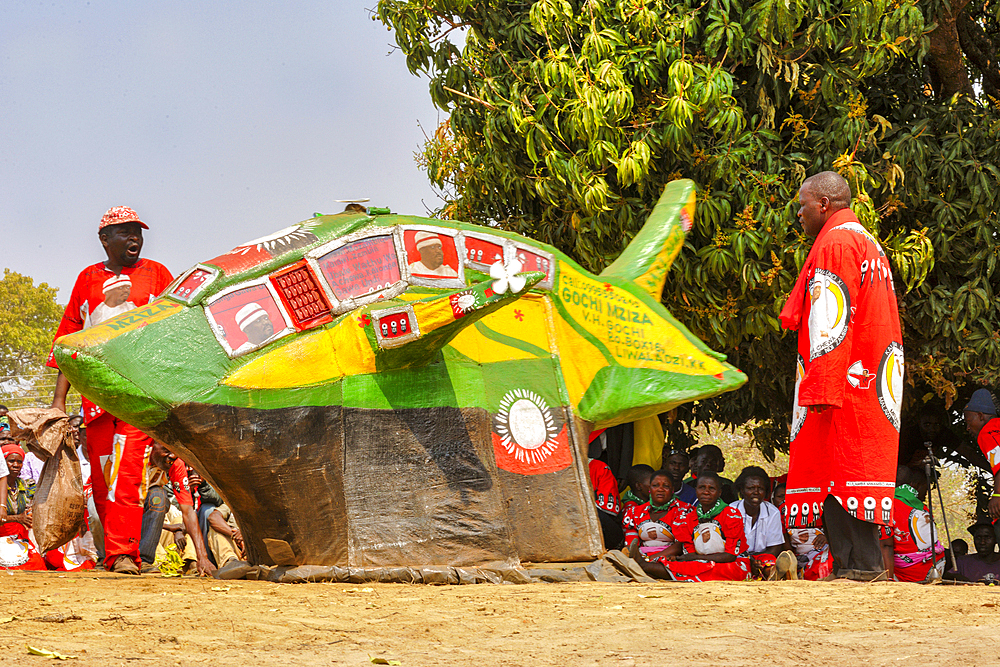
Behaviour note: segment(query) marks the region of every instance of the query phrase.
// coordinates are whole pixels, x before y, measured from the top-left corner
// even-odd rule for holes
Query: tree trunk
[[[950,11],[946,10],[935,18],[939,26],[929,34],[929,51],[932,57],[932,66],[936,71],[939,89],[934,92],[944,98],[949,98],[957,92],[962,92],[971,96],[974,92],[963,59],[963,53],[958,34],[957,17],[964,11],[970,0],[953,0]]]

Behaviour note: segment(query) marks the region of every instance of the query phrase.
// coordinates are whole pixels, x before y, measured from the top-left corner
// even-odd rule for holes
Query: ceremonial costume
[[[626,535],[626,544],[628,541],[628,531],[635,528],[634,522],[635,512],[629,510],[649,502],[641,499],[633,493],[631,489],[627,489],[621,496],[622,510],[622,525]]]
[[[618,483],[607,464],[599,460],[589,460],[589,472],[595,496],[595,501],[598,508],[617,517],[621,510],[618,493]]]
[[[636,539],[640,540],[639,552],[651,562],[659,559],[655,556],[666,549],[678,540],[684,543],[691,543],[693,527],[698,524],[694,510],[691,506],[672,497],[665,506],[653,508],[649,502],[639,505],[631,505],[626,511],[626,519],[622,522],[626,526],[625,539],[626,545],[631,545]],[[657,515],[656,520],[651,517]]]
[[[903,377],[903,351],[896,297],[887,257],[875,238],[861,226],[851,209],[840,209],[829,218],[820,231],[780,317],[784,328],[798,331],[798,352],[786,500],[788,527],[818,526],[825,498],[830,494],[855,518],[871,523],[890,524],[892,515]],[[816,414],[807,411],[814,405],[834,406]]]
[[[104,543],[108,566],[112,565],[119,555],[131,555],[137,564],[143,499],[138,492],[143,480],[146,450],[153,440],[139,430],[107,413],[84,396],[83,414],[87,427],[88,457],[95,471],[103,471],[104,475],[92,474],[93,496],[97,512],[104,529]],[[115,274],[102,262],[87,267],[78,276],[55,338],[74,333],[104,321],[103,317],[147,305],[174,280],[166,267],[152,260],[140,258],[132,267],[123,267],[120,274]],[[128,207],[116,207],[105,214],[100,227],[134,221],[147,228]],[[54,368],[58,367],[51,353],[47,365]]]
[[[992,417],[982,428],[977,437],[977,443],[981,451],[985,455],[991,466],[991,472],[995,477],[1000,468],[1000,418]]]
[[[919,499],[915,490],[910,485],[902,485],[897,488],[894,496],[892,536],[893,543],[895,580],[903,582],[925,583],[932,568],[935,553],[938,557],[938,566],[944,566],[940,557],[944,552],[944,546],[936,539],[931,550],[932,525],[926,505]]]
[[[616,549],[622,546],[623,532],[620,516],[620,508],[618,493],[618,483],[607,464],[599,460],[590,460],[589,469],[592,486],[598,511],[598,518],[601,524],[605,548]]]
[[[817,546],[818,537],[825,537],[821,527],[817,526],[802,528],[790,527],[787,523],[788,511],[786,505],[782,505],[779,509],[793,550],[796,555],[801,578],[808,580],[815,581],[823,579],[833,573],[833,559],[828,545]]]
[[[29,536],[29,529],[21,523],[14,521],[8,521],[0,526],[0,566],[9,569],[36,570],[47,570],[46,565]],[[34,484],[21,479],[12,479],[8,474],[8,496],[5,500],[8,515],[23,514],[31,504],[35,489]]]
[[[662,562],[673,580],[694,582],[713,581],[736,581],[749,580],[751,576],[751,560],[746,555],[747,546],[743,528],[743,517],[738,511],[727,505],[720,499],[714,507],[705,513],[699,505],[695,505],[694,521],[690,541],[682,540],[684,553],[695,553],[705,555],[726,552],[738,557],[734,562],[720,563],[708,560],[676,561],[666,561]]]

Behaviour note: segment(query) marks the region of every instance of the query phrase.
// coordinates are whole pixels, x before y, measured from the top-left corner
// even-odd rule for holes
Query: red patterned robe
[[[697,513],[692,513],[692,541],[683,543],[684,553],[696,553],[695,540],[703,539],[699,531],[706,523],[711,524],[718,529],[724,541],[724,552],[738,556],[734,562],[721,563],[705,560],[683,561],[666,561],[662,563],[675,581],[699,582],[708,581],[742,581],[751,579],[751,559],[745,556],[747,548],[742,515],[734,507],[727,507],[711,521],[698,524]]]
[[[640,540],[640,551],[649,560],[654,561],[658,560],[657,555],[676,541],[690,542],[692,538],[692,528],[697,522],[695,511],[691,506],[673,497],[666,513],[656,520],[652,519],[649,502],[642,504],[632,504],[627,507],[623,521],[625,532],[625,545],[631,545],[636,539]]]
[[[893,523],[891,530],[893,542],[895,579],[899,581],[921,583],[926,581],[935,559],[940,563],[945,548],[937,539],[936,531],[932,531],[930,518],[926,504],[909,502],[898,496],[894,498]],[[934,533],[933,552],[931,545],[932,532]],[[911,499],[916,493],[911,489]]]
[[[780,317],[784,328],[798,331],[798,354],[786,499],[789,527],[815,526],[820,518],[824,499],[831,493],[852,516],[873,523],[891,525],[903,381],[903,351],[897,303],[887,257],[876,239],[861,226],[851,209],[840,209],[828,220],[817,237]],[[835,406],[818,413],[807,412],[811,405]]]
[[[980,449],[990,464],[992,473],[995,477],[1000,469],[1000,418],[995,417],[987,422],[980,431],[977,437],[977,443]]]

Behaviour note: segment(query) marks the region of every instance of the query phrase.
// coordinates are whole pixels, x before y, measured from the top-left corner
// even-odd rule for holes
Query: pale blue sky
[[[0,264],[60,289],[57,300],[65,304],[79,270],[104,258],[96,233],[100,216],[113,205],[130,205],[149,225],[143,255],[164,263],[174,274],[237,245],[312,216],[343,210],[334,200],[365,197],[396,212],[424,215],[441,205],[412,157],[443,116],[430,104],[426,80],[410,74],[387,29],[370,17],[375,0],[359,2],[296,0],[273,2],[27,2],[4,0],[0,26]]]

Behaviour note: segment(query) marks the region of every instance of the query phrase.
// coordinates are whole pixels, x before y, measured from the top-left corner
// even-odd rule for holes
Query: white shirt
[[[37,456],[30,452],[25,452],[23,464],[20,479],[29,479],[37,484],[44,462]]]
[[[757,522],[752,525],[752,518],[748,516],[744,508],[745,501],[741,499],[731,504],[743,517],[745,534],[749,553],[760,553],[770,547],[784,543],[780,513],[777,507],[766,501],[762,502]]]
[[[409,264],[410,273],[419,276],[435,276],[455,278],[458,276],[456,270],[446,264],[442,264],[434,270],[429,268],[421,261]]]

